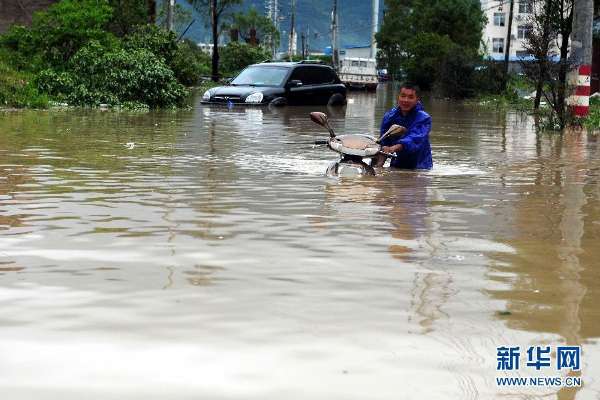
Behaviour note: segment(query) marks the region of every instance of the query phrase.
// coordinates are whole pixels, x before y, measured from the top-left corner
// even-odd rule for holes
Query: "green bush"
[[[20,108],[24,107],[37,108],[47,108],[48,104],[48,99],[46,95],[40,93],[32,82],[28,74],[22,73],[16,71],[6,64],[0,61],[0,107],[13,107]]]
[[[237,73],[248,65],[260,62],[270,58],[270,53],[261,47],[254,47],[244,43],[236,42],[230,42],[220,51],[220,57],[221,69],[225,75],[236,75]]]
[[[191,43],[177,43],[175,34],[153,25],[133,25],[144,21],[144,13],[141,8],[133,10],[132,26],[125,29],[123,24],[130,18],[122,13],[113,18],[112,4],[120,4],[120,0],[96,0],[62,0],[44,11],[35,14],[30,28],[15,25],[5,34],[0,37],[0,60],[5,60],[0,81],[0,105],[21,106],[43,105],[47,100],[43,93],[58,101],[76,105],[94,106],[104,103],[115,105],[132,104],[139,108],[169,107],[182,104],[187,92],[181,84],[194,85],[200,76],[208,73],[209,59]],[[131,29],[131,34],[121,39],[109,32],[110,26],[121,33]],[[145,0],[122,0],[127,3],[141,5]]]
[[[109,4],[113,10],[111,19],[108,24],[108,29],[117,36],[122,37],[130,33],[138,27],[136,26],[147,24],[149,19],[149,15],[148,0],[108,0]]]
[[[590,113],[585,121],[585,125],[589,128],[593,130],[600,130],[600,108],[598,99],[591,99],[590,109]]]
[[[164,60],[170,60],[174,57],[177,50],[176,34],[151,24],[148,24],[137,27],[132,34],[125,37],[123,47],[128,50],[145,49],[150,51]]]
[[[189,86],[196,85],[201,75],[210,75],[210,57],[204,53],[192,42],[187,40],[180,43],[177,43],[175,34],[159,27],[155,25],[145,25],[139,27],[130,35],[125,38],[124,47],[129,50],[142,49],[148,50],[164,60],[173,71],[178,81],[183,84]]]
[[[129,102],[134,102],[144,104],[151,108],[181,105],[187,93],[184,87],[178,83],[171,69],[159,58],[153,53],[145,49],[105,48],[97,42],[91,42],[80,50],[69,63],[69,68],[67,72],[44,71],[37,77],[38,88],[45,91],[55,98],[73,105],[81,105],[96,106],[103,103],[118,105]]]
[[[489,60],[486,60],[475,66],[473,74],[473,85],[478,93],[485,94],[500,94],[504,89],[504,64],[502,63]]]
[[[473,77],[475,70],[475,64],[479,57],[473,52],[459,45],[453,44],[444,58],[438,71],[436,82],[437,89],[443,96],[453,98],[464,98],[473,97],[476,93]]]
[[[170,66],[179,82],[187,86],[192,86],[198,84],[200,76],[209,76],[211,72],[210,64],[211,62],[210,56],[199,49],[197,45],[191,41],[186,40],[178,44],[178,46],[174,56],[170,62]]]
[[[105,29],[111,17],[112,9],[108,4],[107,0],[63,0],[51,6],[44,12],[35,13],[30,27],[13,26],[2,38],[1,44],[19,54],[26,60],[38,60],[41,65],[38,67],[49,66],[61,68],[80,48],[91,40],[95,40],[105,44],[112,43],[117,39]],[[38,65],[25,63],[21,60],[21,68],[35,69]]]

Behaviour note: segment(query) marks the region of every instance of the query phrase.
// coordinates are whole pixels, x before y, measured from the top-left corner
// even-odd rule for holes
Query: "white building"
[[[510,4],[510,0],[481,0],[482,9],[488,20],[483,33],[483,40],[484,52],[491,58],[497,60],[504,60],[506,52]],[[523,45],[526,36],[531,29],[530,19],[532,14],[532,4],[531,0],[514,0],[513,17],[511,33],[511,38],[509,58],[510,61],[516,61],[520,58],[529,55]]]
[[[211,43],[197,43],[197,46],[205,53],[212,56],[214,45]]]

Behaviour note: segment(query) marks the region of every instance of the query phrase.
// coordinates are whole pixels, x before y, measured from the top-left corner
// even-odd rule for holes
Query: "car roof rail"
[[[270,59],[269,59],[267,59],[260,62],[261,63],[269,63],[274,61]]]
[[[298,62],[301,64],[325,64],[324,61],[320,60],[302,60]]]

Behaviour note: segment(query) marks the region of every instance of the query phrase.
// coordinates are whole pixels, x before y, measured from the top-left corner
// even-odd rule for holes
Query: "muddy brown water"
[[[435,166],[431,172],[386,171],[374,178],[336,180],[323,175],[336,154],[308,143],[327,134],[308,119],[309,110],[327,111],[337,132],[360,133],[375,131],[394,94],[388,87],[373,94],[353,93],[346,108],[219,108],[196,105],[191,111],[142,113],[86,111],[42,111],[0,112],[0,391],[5,399],[525,399],[600,399],[600,183],[600,138],[582,132],[563,135],[536,134],[531,117],[440,100],[425,103],[435,122],[431,137]],[[565,370],[523,368],[527,346],[581,345],[581,388],[498,387],[497,376],[566,376]],[[498,346],[521,346],[521,370],[496,371]]]

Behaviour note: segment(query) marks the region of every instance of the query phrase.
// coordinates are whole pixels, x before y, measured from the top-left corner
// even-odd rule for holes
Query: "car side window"
[[[296,67],[290,76],[289,80],[300,80],[303,84],[304,85],[309,85],[311,80],[310,78],[310,74],[307,67]]]
[[[332,69],[328,68],[321,67],[315,66],[302,66],[295,69],[290,77],[290,80],[301,80],[304,85],[328,84],[335,82],[335,74]]]
[[[314,78],[314,83],[317,84],[325,84],[334,83],[335,81],[335,76],[333,70],[329,68],[321,67],[312,67],[315,71]]]

